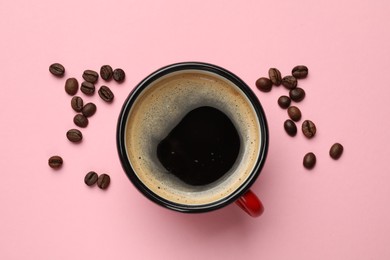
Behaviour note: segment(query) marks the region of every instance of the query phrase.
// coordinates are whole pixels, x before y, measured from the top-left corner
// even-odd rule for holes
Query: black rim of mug
[[[137,189],[148,198],[158,204],[169,209],[186,213],[198,213],[212,211],[223,207],[235,201],[247,191],[257,179],[264,165],[268,150],[269,136],[268,127],[264,111],[257,97],[246,83],[229,71],[221,67],[212,64],[200,62],[182,62],[173,64],[160,68],[148,76],[137,85],[130,93],[124,103],[120,112],[117,125],[117,148],[122,166],[127,176]],[[128,115],[132,106],[142,91],[150,84],[157,79],[172,72],[182,71],[180,70],[196,70],[212,72],[221,76],[231,81],[242,90],[251,103],[257,115],[261,130],[261,141],[259,155],[258,159],[251,174],[243,184],[231,194],[217,201],[208,204],[196,205],[188,205],[176,203],[165,199],[159,196],[142,183],[132,168],[128,159],[125,143],[125,134]]]

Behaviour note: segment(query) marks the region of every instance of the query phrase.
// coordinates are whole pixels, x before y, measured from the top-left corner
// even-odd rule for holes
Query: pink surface
[[[296,0],[292,1],[24,1],[0,1],[0,44],[1,120],[0,259],[313,259],[390,259],[390,177],[389,102],[390,88],[386,79],[390,66],[390,2],[385,0],[369,1],[328,0],[324,1]],[[233,71],[255,90],[267,114],[271,134],[269,155],[263,171],[253,188],[265,205],[264,215],[257,219],[248,218],[235,204],[209,214],[185,215],[169,211],[150,202],[135,189],[124,174],[117,156],[115,140],[116,122],[122,103],[135,85],[152,71],[170,63],[193,60],[214,63]],[[104,63],[123,68],[128,76],[123,84],[107,83],[115,94],[115,102],[108,106],[96,95],[84,100],[96,102],[99,110],[91,119],[82,144],[74,146],[65,137],[66,131],[73,126],[70,98],[64,91],[65,78],[57,79],[47,71],[52,62],[60,62],[66,66],[66,77],[77,77],[80,82],[83,69],[99,69]],[[309,78],[298,82],[306,91],[306,99],[299,104],[305,119],[312,119],[318,126],[318,135],[309,141],[300,134],[294,138],[289,137],[282,128],[287,112],[277,107],[276,99],[287,91],[282,87],[275,88],[269,93],[261,93],[254,88],[254,81],[261,76],[266,76],[269,67],[278,67],[286,76],[296,64],[306,64],[310,70]],[[112,183],[107,191],[87,187],[83,182],[84,175],[91,170],[112,175]],[[308,171],[302,167],[302,156],[310,150],[317,154],[318,162],[314,170]],[[340,161],[333,161],[327,154],[333,142],[341,142],[346,149]],[[62,170],[54,171],[47,166],[48,158],[55,154],[61,155],[65,162]]]

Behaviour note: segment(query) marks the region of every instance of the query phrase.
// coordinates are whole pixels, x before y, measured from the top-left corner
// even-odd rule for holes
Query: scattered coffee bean
[[[87,186],[91,186],[95,184],[98,180],[98,174],[96,172],[92,171],[91,171],[87,173],[84,179],[84,181]]]
[[[97,72],[92,70],[85,70],[82,76],[85,81],[92,83],[96,83],[98,79],[99,76]]]
[[[299,102],[303,100],[305,96],[305,92],[302,88],[296,87],[296,88],[289,91],[289,95],[291,99],[292,100],[296,102]]]
[[[67,133],[66,135],[69,141],[74,142],[76,143],[81,141],[83,136],[82,137],[82,133],[79,130],[75,129],[70,129]]]
[[[64,66],[58,63],[53,63],[55,64],[50,65],[49,70],[52,74],[58,77],[62,77],[64,75],[65,71],[65,70]]]
[[[340,158],[342,154],[344,149],[342,145],[340,143],[336,143],[332,145],[329,152],[331,158],[335,159],[336,160]]]
[[[65,86],[65,90],[67,94],[72,95],[72,96],[76,94],[79,88],[79,84],[77,80],[78,79],[72,78],[68,78],[66,81]]]
[[[302,131],[304,135],[308,138],[312,138],[316,133],[316,128],[315,124],[311,121],[309,120],[305,120],[302,124]]]
[[[83,128],[87,127],[89,122],[88,118],[86,117],[82,114],[76,114],[74,117],[73,121],[75,124],[76,125]]]
[[[290,106],[287,111],[289,116],[292,120],[296,122],[300,120],[302,115],[300,109],[295,106]]]
[[[85,105],[84,106],[82,110],[82,114],[86,117],[90,117],[95,114],[95,113],[97,109],[96,105],[93,103],[88,103]]]
[[[63,163],[63,159],[59,156],[53,156],[49,158],[48,163],[50,167],[56,169],[61,167]]]
[[[304,167],[308,169],[312,169],[315,166],[316,162],[316,157],[314,153],[310,152],[306,154],[303,159],[303,163]]]
[[[114,95],[112,91],[106,86],[102,85],[98,91],[99,96],[105,101],[108,102],[112,102],[114,97]]]
[[[255,84],[256,84],[257,88],[261,91],[265,92],[269,92],[272,88],[272,81],[270,79],[263,77],[262,77],[258,79]]]
[[[278,100],[278,103],[281,108],[286,109],[290,106],[291,102],[291,100],[288,96],[282,95],[284,96],[280,96]]]
[[[114,70],[113,73],[113,77],[115,81],[120,82],[124,81],[125,77],[125,73],[122,69],[118,68]]]
[[[267,92],[271,91],[273,85],[278,86],[281,84],[289,90],[289,96],[284,95],[279,97],[277,102],[280,107],[287,110],[288,115],[291,119],[284,120],[284,128],[287,134],[292,137],[297,134],[297,127],[295,122],[301,121],[302,114],[299,108],[295,106],[291,106],[291,101],[298,102],[302,101],[306,96],[305,91],[301,88],[297,87],[298,83],[298,79],[303,79],[307,77],[309,72],[307,66],[301,65],[293,67],[291,74],[282,78],[280,71],[275,68],[269,68],[268,73],[269,79],[264,77],[259,78],[256,82],[256,86],[260,91]],[[306,138],[313,138],[316,134],[316,125],[310,120],[305,120],[302,124],[302,132]],[[340,143],[336,143],[331,146],[329,153],[330,157],[336,160],[340,158],[343,152],[343,147]],[[316,165],[316,157],[314,153],[310,152],[305,155],[303,159],[304,168],[311,169]]]
[[[81,86],[80,90],[85,94],[89,96],[93,95],[95,91],[95,87],[94,84],[86,81],[84,81],[81,85]]]
[[[282,85],[288,89],[293,89],[297,87],[297,79],[295,77],[291,76],[287,76],[283,77],[282,81]]]
[[[102,189],[107,189],[108,185],[109,187],[110,181],[110,176],[106,174],[101,174],[98,178],[97,183],[98,187]]]
[[[74,96],[71,100],[71,107],[72,107],[74,111],[79,112],[81,112],[83,107],[83,100],[82,98],[78,96]]]
[[[100,70],[100,74],[101,78],[107,81],[111,79],[113,75],[113,70],[111,66],[109,65],[103,65]]]
[[[292,75],[297,79],[302,79],[307,77],[308,73],[308,68],[306,66],[302,65],[297,65],[299,66],[295,66],[292,70]]]
[[[296,125],[292,120],[288,119],[284,122],[284,128],[288,135],[293,137],[294,136],[297,134],[297,129]]]
[[[282,78],[281,73],[278,69],[274,68],[270,68],[268,72],[269,77],[273,84],[273,85],[278,86],[280,86],[282,82]]]

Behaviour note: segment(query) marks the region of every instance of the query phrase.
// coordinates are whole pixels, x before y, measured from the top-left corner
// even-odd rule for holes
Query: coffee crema
[[[160,197],[175,203],[186,205],[203,205],[215,202],[228,196],[240,187],[251,174],[256,164],[259,154],[261,143],[261,130],[258,118],[252,104],[241,89],[228,80],[216,74],[200,70],[183,70],[170,73],[156,80],[142,90],[129,112],[125,129],[125,144],[129,161],[136,175],[147,188]],[[238,133],[240,142],[238,156],[234,163],[224,175],[216,180],[204,185],[191,185],[184,182],[172,174],[167,174],[167,170],[161,163],[157,156],[157,146],[189,112],[200,107],[211,107],[222,111],[231,121]]]

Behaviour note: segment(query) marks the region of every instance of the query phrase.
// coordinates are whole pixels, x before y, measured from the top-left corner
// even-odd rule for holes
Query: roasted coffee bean
[[[118,68],[114,70],[113,73],[113,77],[115,81],[120,82],[124,81],[125,77],[125,73],[122,69]]]
[[[280,96],[278,100],[278,103],[281,108],[286,109],[290,106],[291,102],[291,100],[288,96],[282,95],[284,96]]]
[[[97,183],[98,187],[102,189],[107,189],[110,183],[110,176],[106,174],[101,174],[98,178]]]
[[[112,102],[114,97],[114,95],[112,91],[106,86],[102,85],[98,91],[99,96],[105,101],[108,102]]]
[[[113,70],[111,66],[109,65],[103,65],[100,70],[100,74],[101,78],[107,81],[111,79],[113,75]]]
[[[62,77],[64,75],[65,71],[65,70],[64,66],[58,63],[53,63],[55,64],[50,65],[49,70],[52,74],[58,77]]]
[[[293,89],[297,87],[297,79],[295,77],[291,76],[287,76],[283,77],[282,81],[282,85],[288,89]]]
[[[258,79],[255,84],[256,84],[257,87],[260,91],[267,92],[271,91],[272,87],[272,81],[270,79],[263,77],[262,77]]]
[[[295,106],[290,106],[287,111],[289,116],[292,120],[296,122],[300,120],[302,115],[300,109]]]
[[[88,118],[86,117],[82,114],[77,114],[76,116],[75,114],[73,121],[75,124],[76,125],[83,128],[87,127],[89,122]]]
[[[297,79],[302,79],[307,77],[308,73],[308,68],[306,66],[302,65],[297,65],[299,66],[295,66],[292,70],[292,75]]]
[[[71,107],[72,107],[74,111],[79,112],[81,112],[83,107],[83,100],[82,98],[78,96],[74,96],[71,100]]]
[[[302,88],[296,87],[296,88],[289,91],[289,95],[291,99],[292,100],[296,102],[299,102],[303,100],[305,96],[305,92]]]
[[[78,79],[72,78],[68,78],[65,83],[65,90],[67,94],[72,95],[72,96],[76,94],[79,88],[79,84],[77,80]]]
[[[302,131],[304,135],[308,138],[312,138],[316,133],[316,128],[315,124],[311,121],[309,120],[305,120],[302,124]]]
[[[85,70],[82,76],[85,81],[92,83],[96,83],[98,79],[99,76],[97,72],[92,70]]]
[[[89,96],[93,95],[95,91],[95,87],[94,84],[86,81],[84,81],[81,85],[80,90],[85,94]]]
[[[329,152],[331,158],[335,159],[336,160],[340,158],[342,154],[344,149],[342,145],[340,143],[336,143],[332,145]]]
[[[92,171],[91,171],[87,173],[84,179],[85,184],[89,186],[91,186],[95,184],[98,180],[98,174],[96,172]]]
[[[96,105],[93,103],[88,103],[86,104],[85,104],[82,110],[82,114],[86,117],[90,117],[95,114],[95,113],[97,109]]]
[[[280,86],[282,82],[282,78],[281,74],[279,70],[275,68],[270,68],[268,72],[269,77],[274,86]]]
[[[288,119],[284,122],[284,128],[288,135],[293,137],[294,136],[297,134],[297,129],[296,125],[292,120]]]
[[[81,141],[83,137],[81,132],[79,130],[75,129],[70,129],[67,133],[66,135],[69,141],[73,142],[77,143],[75,142],[79,142]]]
[[[48,163],[50,167],[56,169],[61,167],[63,163],[63,159],[59,156],[55,155],[57,156],[53,156],[49,158]]]
[[[308,169],[312,169],[315,166],[316,162],[316,157],[314,153],[310,152],[306,154],[303,159],[303,163],[304,167]]]

